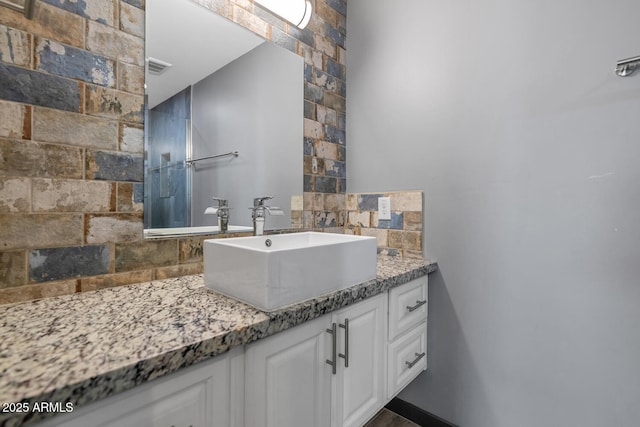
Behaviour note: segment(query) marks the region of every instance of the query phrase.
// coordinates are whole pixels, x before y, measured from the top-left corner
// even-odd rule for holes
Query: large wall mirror
[[[145,168],[144,220],[146,237],[219,232],[217,214],[205,214],[206,208],[218,206],[213,197],[226,200],[229,207],[229,232],[252,230],[251,208],[254,198],[267,195],[275,197],[268,203],[284,210],[283,216],[267,216],[265,229],[285,229],[291,227],[291,198],[302,194],[303,160],[303,58],[266,40],[190,0],[148,0],[146,4],[146,51]]]

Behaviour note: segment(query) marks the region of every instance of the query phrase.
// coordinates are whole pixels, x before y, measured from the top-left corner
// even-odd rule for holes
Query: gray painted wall
[[[194,85],[192,96],[192,130],[193,158],[197,158],[235,151],[241,154],[236,158],[231,157],[198,163],[192,174],[192,226],[217,225],[217,216],[202,214],[207,206],[213,206],[211,197],[220,197],[229,200],[231,225],[252,226],[250,209],[254,197],[269,195],[276,197],[267,204],[285,209],[285,216],[267,216],[265,229],[291,228],[290,206],[292,194],[302,194],[303,118],[303,58],[274,44],[266,42]]]
[[[428,369],[400,397],[450,421],[469,427],[586,426],[637,426],[640,416],[640,74],[619,79],[612,71],[617,60],[640,54],[640,1],[614,0],[609,2],[504,0],[441,2],[418,0],[348,0],[348,179],[350,192],[414,189],[425,190],[425,253],[439,261],[440,272],[430,279]]]

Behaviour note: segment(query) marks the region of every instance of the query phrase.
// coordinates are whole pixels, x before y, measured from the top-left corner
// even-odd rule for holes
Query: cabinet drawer
[[[421,372],[427,368],[427,359],[426,355],[427,347],[427,322],[422,322],[408,333],[388,344],[388,361],[387,396],[389,400],[399,392]]]
[[[391,341],[403,333],[419,323],[424,322],[427,318],[427,276],[424,276],[392,289],[389,293],[389,340]]]

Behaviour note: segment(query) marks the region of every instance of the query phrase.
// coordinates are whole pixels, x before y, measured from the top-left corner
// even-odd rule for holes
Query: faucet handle
[[[268,206],[270,207],[265,207],[265,208],[270,215],[275,216],[282,216],[284,215],[284,211],[279,207],[273,206]]]
[[[257,207],[264,206],[264,202],[267,200],[273,199],[274,196],[264,196],[262,197],[254,198],[254,207]]]
[[[226,199],[216,197],[212,197],[212,200],[218,202],[219,207],[222,207],[227,206],[228,202]]]

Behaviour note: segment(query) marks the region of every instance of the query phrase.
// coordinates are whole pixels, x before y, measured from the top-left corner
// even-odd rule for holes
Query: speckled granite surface
[[[233,347],[257,340],[389,289],[436,270],[435,262],[406,258],[378,256],[377,279],[340,291],[269,313],[265,313],[204,288],[202,275],[189,276],[29,302],[0,307],[0,404],[11,402],[73,402],[75,406],[87,404],[227,351]],[[0,413],[0,426],[16,426],[34,420],[30,417],[47,415],[42,413]]]

